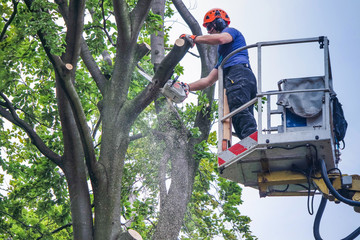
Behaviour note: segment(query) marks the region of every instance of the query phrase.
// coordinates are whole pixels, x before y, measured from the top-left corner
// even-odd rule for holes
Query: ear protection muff
[[[228,26],[225,20],[221,18],[216,18],[218,19],[215,19],[213,23],[214,23],[214,29],[219,32],[221,32]]]

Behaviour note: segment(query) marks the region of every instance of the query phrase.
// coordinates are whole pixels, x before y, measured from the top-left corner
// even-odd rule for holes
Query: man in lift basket
[[[207,30],[209,35],[200,36],[184,34],[180,36],[194,43],[216,45],[218,45],[218,59],[217,63],[208,76],[200,79],[187,85],[188,91],[202,90],[214,84],[218,79],[218,68],[224,58],[233,51],[247,45],[244,36],[237,29],[229,27],[230,19],[225,11],[219,8],[209,10],[205,15],[203,25]],[[255,97],[257,92],[257,86],[256,79],[250,67],[248,51],[246,49],[230,57],[223,67],[224,77],[224,83],[230,111],[233,111],[249,101]],[[257,125],[253,113],[253,105],[248,108],[238,113],[232,117],[233,126],[238,137],[242,139],[257,131]]]

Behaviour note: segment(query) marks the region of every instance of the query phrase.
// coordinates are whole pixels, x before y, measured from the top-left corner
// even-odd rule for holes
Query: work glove
[[[194,47],[195,45],[194,39],[195,40],[197,36],[195,35],[183,34],[179,36],[181,37],[180,38],[184,39],[191,43],[191,47]]]
[[[182,82],[180,82],[180,84],[183,88],[185,92],[186,96],[187,97],[188,97],[190,90],[189,84]]]

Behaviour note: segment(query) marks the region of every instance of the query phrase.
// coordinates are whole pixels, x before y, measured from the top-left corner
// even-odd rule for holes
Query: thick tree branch
[[[162,209],[166,200],[166,198],[168,194],[166,184],[166,180],[167,168],[169,159],[171,159],[171,153],[170,155],[171,146],[169,147],[167,147],[164,151],[162,158],[160,159],[158,173],[159,171],[159,177],[158,182],[159,180],[160,201],[160,210]],[[172,143],[172,141],[169,142]]]
[[[154,71],[156,71],[158,66],[161,62],[163,59],[165,55],[165,50],[164,46],[165,44],[164,33],[163,24],[161,30],[156,32],[156,33],[151,34],[151,37],[150,37],[152,49],[151,50],[151,61],[154,66]],[[162,19],[163,20],[164,20],[165,8],[165,0],[153,0],[152,7],[152,11],[156,14],[160,15]]]
[[[92,134],[93,139],[95,139],[96,135],[101,123],[102,119],[101,114],[96,124]]]
[[[168,145],[173,144],[173,150],[176,154],[176,158],[172,158],[171,164],[172,162],[171,176],[172,180],[170,188],[166,197],[166,201],[162,206],[158,223],[153,238],[156,239],[176,238],[177,237],[181,227],[173,228],[175,220],[179,225],[181,224],[186,210],[186,206],[190,199],[197,170],[198,170],[199,162],[196,158],[195,144],[207,139],[210,129],[209,124],[211,120],[209,110],[213,101],[213,87],[207,89],[210,102],[209,106],[202,106],[203,109],[208,111],[204,114],[202,110],[198,112],[195,122],[194,127],[199,127],[202,134],[199,138],[190,137],[188,132],[177,129],[170,125],[166,132],[175,132],[176,134],[168,141]],[[193,34],[201,35],[200,27],[184,5],[181,0],[172,0],[177,9],[189,25],[192,30]],[[197,44],[200,53],[202,65],[202,76],[207,75],[213,66],[211,63],[213,63],[209,57],[208,52],[215,53],[205,45]],[[169,234],[164,238],[161,237],[161,233],[165,231]],[[171,114],[177,119],[180,118],[172,112]],[[167,223],[172,222],[172,227]],[[170,229],[173,231],[166,231]],[[211,56],[215,59],[214,55]]]
[[[101,71],[91,53],[84,39],[82,37],[81,48],[81,57],[85,64],[88,70],[89,71],[102,95],[104,95],[105,87],[106,82],[107,80],[103,73]]]
[[[131,23],[128,6],[125,0],[113,0],[114,12],[116,22],[117,26],[118,36],[117,47],[121,42],[121,45],[126,46],[127,46],[131,38],[132,33],[131,30]]]
[[[189,137],[187,133],[178,122],[179,120],[178,112],[171,109],[167,112],[166,117],[163,121],[163,125],[162,129],[166,131],[167,139],[166,143],[167,145],[165,152],[170,150],[171,162],[171,184],[168,191],[164,192],[164,185],[162,188],[163,193],[159,193],[162,198],[167,193],[165,200],[161,202],[160,208],[159,220],[154,234],[152,239],[176,239],[179,233],[183,220],[187,205],[191,195],[191,190],[194,180],[191,173],[196,170],[193,167],[193,157],[189,153],[188,149],[194,148],[194,146],[188,144]],[[166,232],[166,236],[162,236],[164,232]]]
[[[118,35],[118,40],[117,45],[126,46],[130,46],[130,43],[136,43],[136,39],[137,39],[142,26],[149,12],[152,0],[139,0],[136,5],[134,9],[129,14],[129,9],[125,0],[114,0],[113,2],[114,8],[114,12],[117,25]]]
[[[155,99],[161,88],[171,76],[172,72],[175,67],[185,55],[192,44],[188,42],[183,39],[177,39],[172,50],[168,54],[163,60],[159,66],[151,83],[133,100],[134,103],[130,105],[136,108],[132,110],[136,112],[140,112],[146,107]]]
[[[142,44],[137,44],[137,46],[135,56],[135,61],[136,63],[140,61],[146,54],[148,54],[151,49],[149,45],[145,43],[140,43]]]
[[[90,128],[88,127],[86,118],[80,99],[72,82],[70,76],[64,79],[60,79],[62,86],[65,91],[71,105],[77,125],[81,138],[84,150],[85,157],[89,172],[90,177],[94,180],[96,180],[96,176],[95,174],[97,163],[96,157],[93,144]]]
[[[129,136],[129,142],[134,141],[140,139],[144,137],[144,134],[140,133],[141,134],[137,134],[135,135]]]
[[[121,106],[127,99],[130,82],[132,73],[140,56],[137,51],[137,40],[140,30],[149,10],[151,1],[149,0],[141,0],[137,2],[132,14],[129,13],[130,10],[125,0],[113,0],[114,11],[118,33],[116,47],[117,49],[114,64],[114,70],[112,75],[110,91],[116,93],[119,102],[118,106]],[[140,14],[144,14],[141,17]]]
[[[149,11],[151,7],[151,4],[153,0],[139,0],[136,5],[136,6],[133,10],[130,15],[131,21],[132,36],[131,36],[133,41],[137,41],[136,40],[143,24],[145,20],[148,15]]]
[[[98,66],[89,49],[84,38],[82,36],[81,38],[81,50],[80,55],[90,73],[94,80],[97,85],[98,88],[103,95],[106,81],[105,77]],[[68,5],[67,7],[66,1],[62,0],[55,0],[55,1],[58,5],[60,14],[62,15],[66,25],[68,26],[70,23],[68,18],[69,12]]]
[[[15,109],[12,104],[6,96],[1,92],[0,91],[0,96],[4,99],[5,103],[0,105],[6,105],[6,108],[0,107],[0,115],[7,119],[9,121],[23,129],[27,134],[30,138],[32,142],[38,149],[42,154],[48,158],[57,165],[61,167],[62,163],[61,156],[60,156],[49,149],[42,140],[32,128],[29,124],[24,121],[25,120],[20,119],[16,113]]]
[[[1,33],[0,34],[0,42],[4,40],[6,31],[7,31],[7,29],[10,25],[13,20],[14,20],[17,13],[17,6],[19,3],[18,1],[14,0],[12,0],[12,2],[14,5],[13,9],[14,8],[13,12],[10,17],[8,21],[6,21],[6,22]]]
[[[66,0],[55,0],[55,3],[58,5],[60,14],[61,14],[64,20],[66,25],[68,25],[67,20],[68,22],[68,16],[69,12],[67,2]]]
[[[98,69],[96,64],[89,52],[86,45],[84,46],[85,41],[82,37],[84,19],[85,1],[80,1],[74,0],[70,2],[69,7],[67,7],[66,2],[61,0],[56,0],[56,2],[68,28],[66,39],[67,46],[64,58],[66,62],[70,62],[74,65],[68,65],[67,71],[60,72],[64,74],[58,74],[57,76],[64,90],[71,105],[82,141],[86,161],[89,171],[90,176],[93,180],[97,177],[95,175],[97,159],[96,158],[91,134],[90,129],[87,124],[86,118],[81,102],[73,84],[70,72],[74,72],[76,70],[72,67],[76,64],[80,51],[80,47],[82,47],[84,51],[83,53],[87,63],[91,67],[95,66],[97,68],[91,73],[95,76],[94,78],[100,90],[104,88],[105,82],[105,78]]]
[[[101,54],[103,58],[104,61],[110,66],[112,66],[113,65],[111,56],[110,55],[108,52],[109,51],[104,50]]]
[[[66,36],[66,49],[65,53],[63,57],[65,63],[70,63],[74,66],[76,66],[80,52],[83,30],[84,22],[85,0],[71,0],[69,4],[68,17],[67,31]],[[72,70],[75,71],[75,69]]]

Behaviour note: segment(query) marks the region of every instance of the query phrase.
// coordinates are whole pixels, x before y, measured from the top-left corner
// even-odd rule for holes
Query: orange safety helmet
[[[214,21],[215,19],[220,18],[224,20],[227,24],[228,26],[230,23],[230,19],[225,11],[219,8],[213,8],[206,13],[204,17],[203,26],[206,27],[206,24]]]

